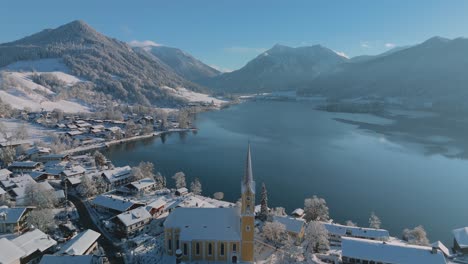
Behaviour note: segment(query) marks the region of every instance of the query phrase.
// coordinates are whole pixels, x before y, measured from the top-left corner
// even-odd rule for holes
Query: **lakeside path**
[[[170,129],[166,131],[160,131],[149,134],[132,137],[118,140],[114,140],[106,142],[101,143],[93,144],[87,146],[83,146],[67,150],[61,152],[61,154],[73,154],[86,152],[90,151],[109,147],[113,145],[119,144],[127,142],[135,141],[148,138],[156,137],[165,134],[181,132],[189,132],[198,130],[194,128],[193,128],[190,128],[186,129]]]

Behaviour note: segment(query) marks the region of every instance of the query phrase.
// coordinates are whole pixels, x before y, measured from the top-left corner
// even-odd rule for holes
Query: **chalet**
[[[180,188],[176,190],[175,194],[178,196],[183,196],[188,194],[188,189],[184,187],[182,188]]]
[[[34,144],[33,140],[15,140],[17,141],[0,142],[0,148],[8,148],[6,147],[13,148],[17,148],[21,146],[22,147],[27,148]]]
[[[15,177],[11,177],[5,180],[0,181],[0,183],[6,191],[8,191],[16,187],[26,186],[28,184],[34,184],[35,182],[31,176],[27,174],[23,174],[25,175],[20,175]]]
[[[62,256],[52,255],[45,255],[38,264],[64,264],[62,263],[71,264],[100,264],[103,262],[102,261],[99,256],[88,255],[72,256],[66,255]]]
[[[34,160],[40,156],[43,155],[47,155],[51,153],[51,149],[50,148],[34,146],[34,147],[31,148],[25,151],[25,154],[28,159]]]
[[[138,207],[143,205],[137,202],[122,197],[113,195],[100,195],[91,200],[91,205],[96,209],[101,212],[107,213],[118,214],[131,210]]]
[[[102,173],[102,176],[108,185],[109,189],[113,189],[120,186],[124,185],[130,182],[133,176],[132,173],[130,166],[126,166],[124,167],[118,167],[113,169],[107,170]]]
[[[342,264],[361,263],[387,263],[410,264],[418,263],[431,264],[447,264],[444,254],[436,248],[425,246],[420,246],[412,245],[400,242],[391,242],[379,241],[356,238],[342,237]]]
[[[468,227],[463,227],[465,228],[453,229],[452,233],[454,237],[454,244],[453,248],[455,252],[464,254],[468,254]]]
[[[302,208],[298,208],[294,210],[291,215],[294,217],[299,218],[303,218],[304,216],[304,210]]]
[[[155,218],[156,218],[162,214],[164,212],[166,204],[167,204],[166,200],[162,197],[160,197],[146,205],[146,210]]]
[[[98,245],[97,241],[101,234],[95,231],[89,229],[77,235],[70,240],[64,245],[61,248],[55,255],[66,255],[75,256],[88,255],[93,253],[97,249]]]
[[[42,163],[33,161],[15,161],[9,166],[9,170],[10,170],[15,173],[32,172],[30,171],[38,170],[42,167]]]
[[[117,227],[117,234],[123,237],[131,237],[140,233],[145,230],[146,225],[152,220],[151,214],[147,211],[145,207],[139,207],[126,212],[120,214],[115,218],[115,222]]]
[[[33,230],[25,233],[11,240],[12,243],[14,244],[24,252],[24,254],[20,261],[23,263],[37,263],[40,258],[46,253],[52,253],[51,249],[58,243],[49,236],[38,229]]]
[[[145,178],[140,180],[132,182],[131,183],[127,185],[127,187],[131,192],[136,193],[145,193],[154,189],[156,185],[156,183],[154,179],[150,178]]]
[[[329,238],[331,244],[339,246],[343,237],[347,237],[360,238],[364,239],[385,241],[389,240],[390,236],[388,231],[384,229],[364,228],[361,227],[347,226],[334,223],[328,223],[322,222],[325,228],[328,232]]]
[[[46,154],[48,155],[43,155],[36,157],[38,158],[32,159],[32,160],[45,163],[48,162],[59,162],[68,161],[70,156],[66,154]]]
[[[86,174],[86,169],[81,166],[77,165],[79,166],[73,166],[69,168],[67,168],[61,172],[60,176],[65,178],[72,177],[80,177]]]
[[[302,241],[304,235],[305,229],[305,220],[301,219],[299,219],[287,216],[273,216],[273,222],[277,222],[280,223],[284,225],[288,234],[298,242]]]
[[[21,262],[21,258],[25,255],[24,251],[19,248],[13,243],[7,239],[5,238],[1,238],[0,241],[0,263],[11,264],[20,264]]]
[[[43,181],[49,179],[49,178],[48,174],[44,171],[33,171],[28,173],[36,182]],[[51,179],[53,179],[52,177]]]
[[[46,167],[44,171],[47,175],[48,178],[52,179],[59,179],[61,178],[63,174],[62,174],[65,169],[65,167],[61,166],[54,166],[52,167]]]
[[[19,233],[23,231],[27,227],[26,222],[26,218],[28,214],[30,209],[26,208],[10,208],[3,206],[5,207],[0,207],[0,233]]]

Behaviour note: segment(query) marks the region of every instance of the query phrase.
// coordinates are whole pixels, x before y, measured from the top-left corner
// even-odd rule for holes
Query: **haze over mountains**
[[[171,47],[152,45],[133,47],[123,42],[108,37],[98,32],[82,21],[75,21],[54,29],[48,29],[16,41],[0,44],[0,68],[22,61],[49,59],[57,59],[69,69],[68,73],[90,84],[86,88],[123,102],[147,105],[169,106],[184,104],[184,98],[177,96],[166,87],[177,88],[181,87],[195,91],[209,93],[253,93],[286,90],[297,90],[304,94],[320,94],[337,98],[349,98],[373,96],[419,99],[437,103],[462,103],[468,96],[468,39],[460,38],[451,40],[438,37],[432,38],[420,44],[409,47],[398,47],[379,55],[371,56],[360,56],[348,59],[321,45],[294,48],[281,45],[276,45],[257,56],[240,69],[227,73],[222,73],[181,50]]]

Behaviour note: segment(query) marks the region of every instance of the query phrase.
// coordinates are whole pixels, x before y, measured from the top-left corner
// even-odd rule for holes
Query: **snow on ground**
[[[176,88],[176,89],[168,87],[162,87],[164,88],[173,91],[171,92],[177,96],[184,98],[190,102],[200,102],[209,103],[214,102],[215,105],[219,106],[224,103],[226,103],[226,101],[219,99],[216,98],[209,95],[192,91],[185,88]]]
[[[0,90],[0,98],[5,102],[9,103],[13,108],[22,109],[28,107],[35,111],[43,109],[50,111],[56,108],[68,113],[83,112],[87,112],[91,111],[88,107],[76,102],[65,100],[51,101],[43,95],[52,95],[55,93],[44,86],[34,83],[31,79],[33,74],[49,73],[54,75],[68,85],[72,85],[82,80],[70,74],[70,71],[64,63],[59,59],[43,59],[32,61],[20,61],[9,65],[0,69],[0,72],[6,73],[4,78],[8,78],[14,85],[3,90]],[[4,82],[5,80],[0,79],[0,82]]]
[[[37,125],[25,122],[24,123],[19,120],[15,119],[6,119],[0,118],[0,126],[4,127],[9,135],[12,135],[17,128],[23,125],[26,127],[29,137],[28,139],[36,140],[40,140],[47,141],[49,133],[55,131],[53,130],[47,129],[39,125]],[[2,134],[0,134],[0,142],[2,142],[6,139],[4,139]]]

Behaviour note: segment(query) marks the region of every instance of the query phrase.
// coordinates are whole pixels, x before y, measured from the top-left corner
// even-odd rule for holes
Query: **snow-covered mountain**
[[[204,88],[180,76],[165,63],[155,57],[151,58],[133,50],[130,46],[123,42],[108,37],[98,32],[82,21],[74,21],[54,29],[47,29],[16,41],[0,44],[0,67],[4,71],[13,72],[9,65],[23,61],[40,61],[44,59],[54,59],[60,63],[62,69],[66,68],[67,73],[83,81],[79,83],[80,89],[84,89],[88,92],[98,93],[103,97],[113,100],[119,100],[123,102],[136,103],[147,105],[170,106],[183,104],[185,100],[179,96],[173,95],[166,87],[176,88],[183,87],[191,90],[200,91]],[[8,93],[13,96],[15,92],[8,86],[2,85],[2,94]],[[57,94],[62,91],[58,91],[52,91]],[[54,96],[49,95],[49,100]]]
[[[336,70],[331,73],[321,76],[310,83],[304,91],[312,93],[319,93],[336,97],[355,97],[373,95],[387,97],[411,98],[429,101],[434,103],[449,104],[453,105],[457,103],[465,102],[468,97],[468,39],[460,38],[451,40],[439,37],[434,37],[420,44],[382,56],[360,62],[339,65]]]
[[[348,59],[321,45],[294,48],[278,44],[267,51],[259,55],[254,59],[246,64],[243,68],[208,79],[203,80],[201,83],[216,91],[235,92],[257,92],[295,89],[302,84],[310,82],[318,76],[333,69],[339,64],[346,62]]]
[[[188,53],[176,48],[166,46],[158,45],[153,45],[149,45],[134,47],[135,50],[156,58],[160,60],[170,67],[174,72],[188,80],[195,81],[206,78],[214,77],[220,74],[221,72],[205,64]]]

